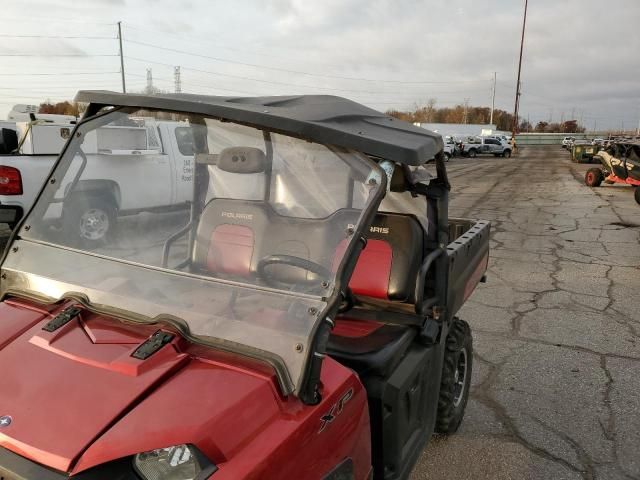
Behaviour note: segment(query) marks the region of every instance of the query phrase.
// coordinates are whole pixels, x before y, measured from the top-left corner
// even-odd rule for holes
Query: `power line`
[[[72,39],[95,40],[113,40],[118,37],[96,36],[76,36],[54,35],[26,35],[22,34],[18,35],[10,34],[0,34],[0,37],[7,38],[36,38],[59,39]]]
[[[256,96],[261,95],[258,93],[235,89],[222,88],[217,86],[198,84],[190,81],[186,83],[189,86],[194,86],[202,88],[207,88],[209,89],[225,91],[241,93]],[[156,81],[163,81],[172,84],[174,83],[174,79],[170,79],[155,76],[154,79]],[[127,73],[128,76],[144,77],[146,76],[142,75],[131,73]]]
[[[462,83],[473,83],[484,82],[484,80],[446,81],[410,81],[379,79],[374,79],[358,77],[354,77],[326,74],[314,73],[297,70],[288,69],[232,60],[206,55],[191,52],[144,42],[133,40],[126,40],[126,42],[167,51],[178,53],[225,63],[281,72],[317,77],[347,80],[387,83],[404,84],[439,84]]]
[[[119,71],[105,71],[103,72],[45,72],[23,73],[0,73],[0,76],[59,76],[82,75],[98,75],[115,74],[119,74]]]
[[[257,78],[228,74],[181,66],[182,70],[192,71],[211,75],[257,82],[276,85],[292,86],[300,88],[306,88],[314,90],[321,90],[337,92],[346,92],[374,94],[394,94],[397,92],[389,91],[370,91],[358,89],[335,88],[304,84],[300,84],[278,81],[261,79]],[[161,65],[173,68],[174,66],[166,63],[126,56],[127,60],[132,60],[144,63],[149,63]],[[417,92],[403,92],[403,94],[412,95],[437,95],[438,92],[429,93]],[[467,93],[472,91],[470,90],[456,92],[442,92],[442,94],[449,93]]]
[[[77,87],[65,86],[48,86],[45,88],[41,87],[37,87],[33,89],[28,87],[20,86],[15,87],[0,87],[0,90],[6,91],[31,92],[31,93],[42,92],[47,92],[53,90],[64,90],[70,91],[77,90]],[[88,84],[82,83],[83,89],[85,86],[98,87],[111,87],[114,85],[105,85],[104,83],[96,84]]]
[[[202,89],[217,91],[226,91],[254,96],[261,96],[266,95],[265,92],[259,92],[225,88],[212,85],[207,85],[186,81],[186,88],[195,87]],[[394,100],[392,99],[383,99],[359,98],[358,101],[366,104],[385,105],[405,105],[417,103],[414,99],[400,98]],[[173,80],[165,77],[160,77],[154,76],[154,82],[158,81],[167,83],[165,87],[169,89],[173,82]],[[448,106],[462,105],[462,102],[456,101],[443,101],[439,100],[436,102],[440,105]],[[146,77],[143,75],[130,73],[128,75],[142,78]],[[199,93],[199,92],[189,89],[189,93]],[[358,95],[351,95],[351,97],[358,97]],[[185,89],[183,86],[183,93]]]
[[[30,15],[26,15],[21,17],[8,17],[3,15],[3,21],[9,20],[26,23],[30,23],[36,20],[40,20],[48,22],[73,23],[90,24],[94,25],[113,26],[117,24],[114,22],[98,22],[90,20],[80,19],[65,18],[43,17],[34,17]]]
[[[170,32],[147,28],[134,25],[128,22],[122,22],[130,29],[158,33],[164,36],[169,35],[190,43],[205,44],[213,45],[218,48],[243,53],[247,53],[253,55],[257,54],[255,50],[251,51],[228,46],[210,40],[206,38],[195,36],[186,36]],[[442,81],[424,81],[420,80],[412,81],[407,81],[388,79],[372,79],[356,77],[350,77],[333,75],[315,74],[293,70],[281,69],[288,72],[342,79],[373,82],[409,84],[439,84],[462,83],[480,83],[486,80],[464,80]],[[268,53],[259,52],[260,57],[266,57],[288,61],[291,61],[291,57],[284,57],[272,55]],[[159,45],[138,42],[138,43],[157,48],[166,48]],[[259,65],[260,68],[274,69],[277,67]],[[310,62],[302,60],[295,60],[299,62],[310,64]],[[246,63],[247,66],[258,66],[257,64]],[[180,51],[180,53],[193,54],[192,52]],[[225,61],[232,62],[232,60],[224,59],[219,61]]]
[[[42,53],[34,54],[14,53],[16,54],[10,53],[12,54],[0,54],[0,57],[84,57],[115,57],[119,54],[56,54]]]

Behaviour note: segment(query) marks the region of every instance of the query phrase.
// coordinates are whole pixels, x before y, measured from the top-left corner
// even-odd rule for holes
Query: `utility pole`
[[[121,72],[122,85],[122,89],[123,93],[127,93],[126,92],[125,71],[124,66],[122,36],[121,21],[117,21],[118,29],[119,51],[120,58]]]
[[[468,123],[468,108],[470,99],[465,97],[464,102],[463,119],[463,123],[466,124]]]
[[[180,66],[175,66],[174,69],[174,89],[175,93],[181,93],[181,79]]]
[[[526,22],[527,10],[528,4],[528,0],[525,0],[525,5],[520,49],[518,69],[517,83],[515,103],[513,123],[512,130],[512,142],[516,143],[515,142],[515,136],[517,132],[518,128],[518,115],[520,94],[521,78],[521,72],[523,51]]]
[[[492,103],[489,123],[493,126],[493,118],[495,106],[496,86],[497,72],[494,72],[493,86],[492,93]]]

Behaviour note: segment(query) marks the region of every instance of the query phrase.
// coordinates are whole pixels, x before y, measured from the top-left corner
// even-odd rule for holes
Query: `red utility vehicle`
[[[448,185],[441,137],[341,98],[322,96],[235,98],[186,95],[136,95],[87,90],[75,98],[89,104],[30,211],[19,221],[1,262],[0,283],[0,478],[33,480],[358,479],[406,479],[432,432],[454,433],[460,424],[468,397],[472,363],[472,341],[468,324],[454,316],[485,274],[489,252],[489,222],[448,218]],[[191,133],[181,174],[194,185],[192,200],[177,208],[174,202],[150,212],[103,210],[121,195],[108,162],[85,146],[102,126],[124,126],[150,118],[183,122]],[[71,198],[92,204],[96,216],[118,224],[100,245],[85,245],[58,220],[77,211],[66,207]],[[140,153],[139,169],[149,169],[149,184],[140,183],[140,192],[166,190],[167,199],[174,195],[169,175],[165,184],[151,170],[168,158]],[[435,157],[435,176],[425,170],[424,163]],[[2,219],[20,214],[5,205]],[[135,154],[112,161],[137,162]]]

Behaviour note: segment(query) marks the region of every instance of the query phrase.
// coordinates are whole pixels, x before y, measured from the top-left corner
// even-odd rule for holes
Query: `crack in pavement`
[[[628,288],[630,292],[640,287],[640,275],[633,277],[633,269],[640,271],[640,230],[615,226],[611,223],[640,224],[640,209],[627,210],[623,203],[627,199],[622,195],[605,196],[583,185],[574,165],[554,149],[527,149],[519,159],[488,159],[450,170],[450,179],[454,189],[451,205],[452,216],[487,219],[492,222],[491,255],[488,283],[475,291],[464,311],[476,336],[474,357],[487,373],[471,390],[471,397],[494,416],[482,419],[487,424],[500,423],[505,433],[495,434],[495,426],[483,434],[504,442],[514,442],[539,460],[531,462],[529,478],[574,478],[598,480],[610,473],[629,480],[640,478],[640,466],[620,446],[637,441],[636,456],[640,458],[640,432],[621,432],[622,425],[614,408],[613,391],[618,397],[633,395],[626,385],[618,385],[609,369],[608,361],[621,362],[636,370],[640,361],[640,314],[640,300],[630,309],[618,278],[638,278]],[[550,387],[572,382],[579,387],[575,399],[587,406],[573,422],[551,406],[557,401],[571,410],[571,396],[560,387]],[[467,478],[525,478],[517,475],[518,465],[506,465],[492,477],[484,477],[470,465]],[[431,474],[412,478],[449,478],[444,470],[434,477],[432,469],[447,461],[429,458],[429,446],[418,465],[429,466]],[[538,374],[515,366],[534,360],[545,372]],[[576,458],[563,458],[563,444]],[[453,446],[459,441],[454,434],[446,440]],[[532,390],[528,385],[533,380],[542,390]],[[501,315],[487,324],[493,311]],[[540,357],[542,351],[551,358]]]

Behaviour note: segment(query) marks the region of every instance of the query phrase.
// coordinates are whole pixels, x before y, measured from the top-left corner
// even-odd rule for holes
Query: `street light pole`
[[[527,10],[528,4],[528,0],[525,0],[525,5],[523,23],[520,49],[518,71],[516,92],[514,112],[514,116],[512,128],[512,142],[515,142],[515,136],[517,132],[518,128],[518,115],[519,105],[521,77],[521,72],[523,51],[526,22]]]

